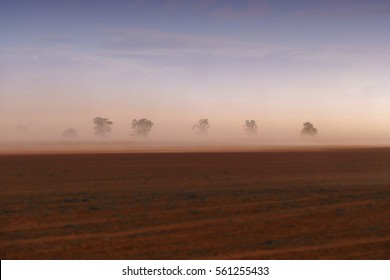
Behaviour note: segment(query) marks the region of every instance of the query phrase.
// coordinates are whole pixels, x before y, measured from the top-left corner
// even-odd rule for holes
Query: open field
[[[0,155],[0,259],[390,259],[390,149],[376,149],[351,149],[244,152],[172,153],[115,153]]]

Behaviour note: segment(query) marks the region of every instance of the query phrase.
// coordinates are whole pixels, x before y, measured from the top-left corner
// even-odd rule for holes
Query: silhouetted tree
[[[210,127],[210,124],[208,119],[204,118],[200,118],[198,122],[194,124],[192,128],[193,130],[195,129],[199,130],[196,132],[199,134],[205,135],[207,134]]]
[[[16,131],[20,133],[26,133],[28,131],[28,127],[21,125],[19,125],[15,127]]]
[[[255,121],[256,120],[246,120],[245,123],[245,125],[243,126],[246,133],[250,135],[254,135],[257,134],[257,125]]]
[[[70,128],[66,130],[62,133],[62,136],[65,138],[73,139],[78,137],[78,133],[76,129],[72,128]]]
[[[144,118],[137,120],[138,119],[134,119],[131,124],[133,131],[133,135],[145,137],[149,135],[154,124],[153,123],[153,122],[145,118]]]
[[[313,124],[309,122],[306,122],[302,125],[304,126],[302,130],[301,131],[301,135],[307,136],[305,135],[312,136],[318,135],[317,134],[317,130],[318,129],[314,128]]]
[[[109,134],[111,131],[111,126],[113,123],[113,122],[108,120],[107,118],[97,117],[93,119],[93,123],[95,124],[94,128],[95,132],[94,131],[95,135],[100,136],[108,136],[108,132]]]

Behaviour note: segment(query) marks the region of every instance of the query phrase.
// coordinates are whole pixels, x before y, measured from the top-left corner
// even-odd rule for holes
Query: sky
[[[94,139],[92,119],[98,116],[108,118],[114,122],[110,140],[131,140],[131,119],[150,118],[154,124],[150,139],[189,139],[196,137],[190,128],[200,117],[209,119],[211,124],[209,138],[245,137],[243,126],[245,120],[256,120],[259,128],[258,137],[292,139],[298,136],[304,122],[312,122],[323,139],[390,139],[390,1],[314,0],[225,0],[133,0],[65,0],[0,0],[0,140],[20,139],[59,140],[63,130],[72,127],[79,131],[80,139]],[[19,124],[29,129],[21,134],[15,129]]]

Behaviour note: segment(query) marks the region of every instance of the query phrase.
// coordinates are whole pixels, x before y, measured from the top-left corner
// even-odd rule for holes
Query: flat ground
[[[318,151],[293,151],[194,153],[83,154],[17,155],[0,155],[0,259],[390,259],[390,149],[337,149]]]

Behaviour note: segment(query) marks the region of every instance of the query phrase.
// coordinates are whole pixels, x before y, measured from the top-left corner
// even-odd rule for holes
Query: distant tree
[[[145,137],[149,135],[154,124],[153,123],[153,122],[145,118],[144,118],[137,120],[138,119],[134,119],[131,124],[133,131],[134,131],[132,135]]]
[[[62,133],[62,135],[64,138],[73,139],[78,137],[78,133],[76,129],[72,128],[70,128],[66,130]]]
[[[93,120],[94,125],[95,135],[100,136],[108,136],[108,132],[109,134],[111,131],[111,125],[114,123],[106,118],[99,117],[95,117]]]
[[[245,125],[243,126],[246,133],[250,135],[254,135],[257,134],[257,125],[255,121],[256,120],[246,120],[245,123]]]
[[[302,130],[301,131],[301,135],[306,136],[313,136],[317,135],[317,131],[318,132],[316,128],[314,128],[313,124],[310,122],[306,122],[302,125],[304,126]]]
[[[28,127],[21,125],[19,125],[15,127],[15,130],[19,133],[26,133],[28,131]]]
[[[210,127],[210,124],[208,119],[204,118],[200,118],[198,122],[194,124],[192,128],[193,130],[196,129],[198,134],[205,135],[207,134]]]

